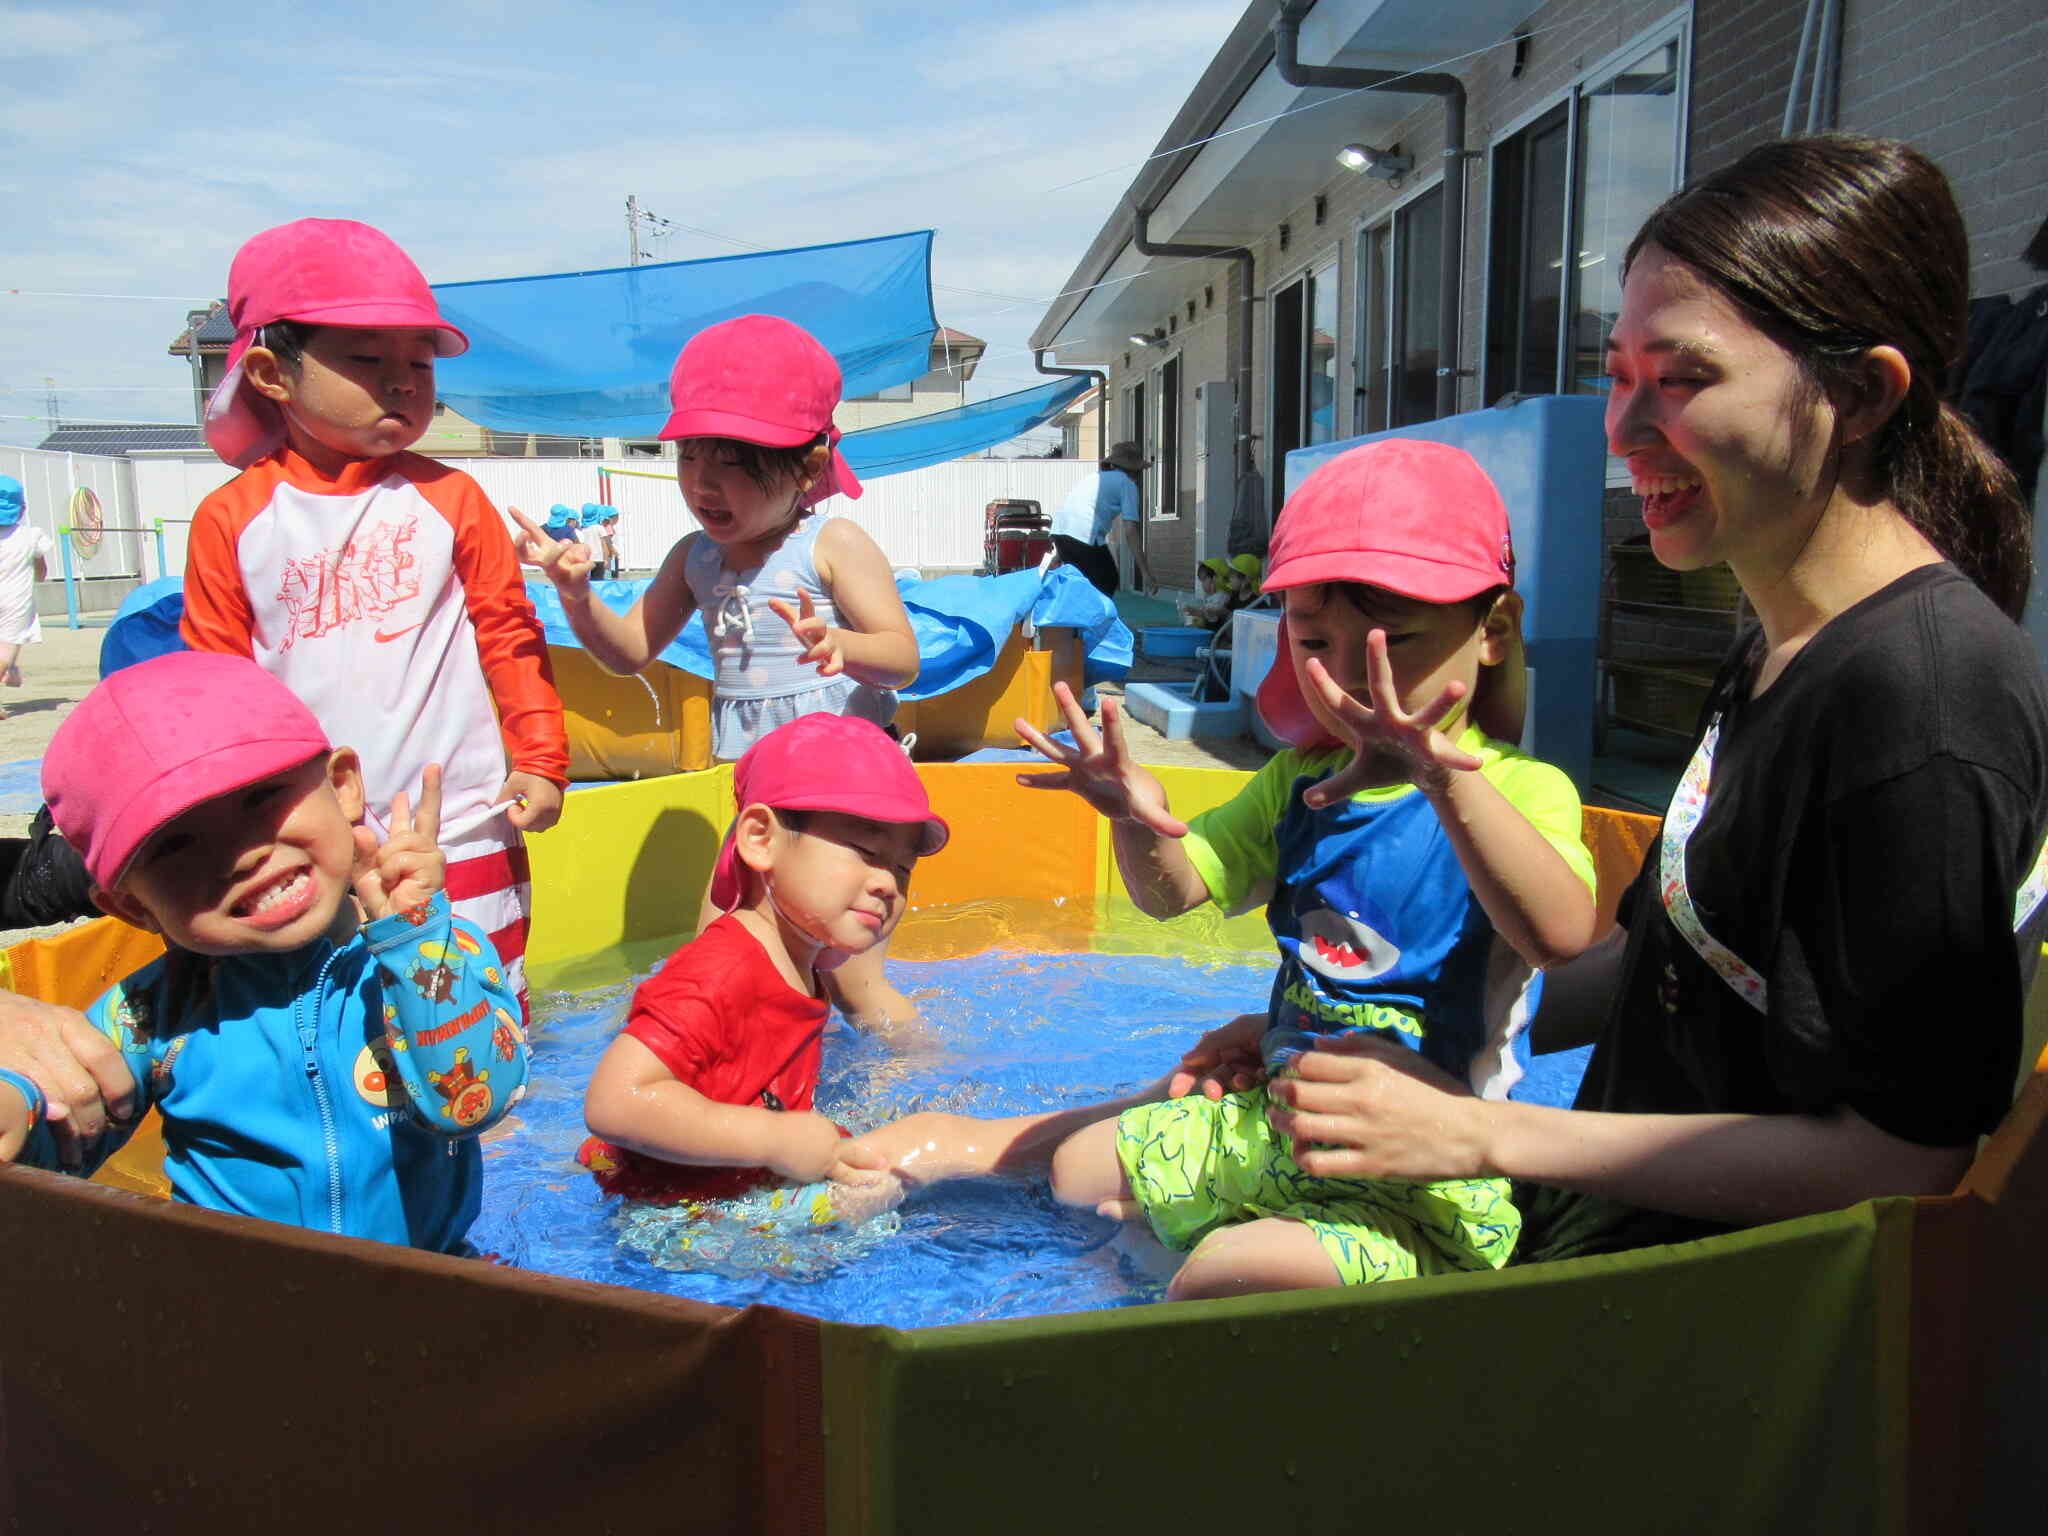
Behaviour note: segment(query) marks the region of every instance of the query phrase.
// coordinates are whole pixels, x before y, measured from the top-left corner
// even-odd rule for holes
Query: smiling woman
[[[1275,1092],[1312,1173],[1515,1177],[1527,1221],[1521,1258],[1628,1247],[1834,1208],[1877,1195],[1946,1192],[2012,1100],[2024,999],[2041,945],[2048,804],[2048,696],[2039,661],[2015,625],[2031,576],[2023,513],[2009,476],[1936,394],[1963,337],[1969,263],[1963,225],[1944,177],[1901,143],[1831,136],[1765,145],[1658,207],[1630,247],[1622,306],[1610,342],[1609,447],[1629,462],[1657,558],[1682,570],[1728,560],[1755,614],[1714,683],[1694,755],[1614,936],[1566,973],[1608,1006],[1576,1110],[1472,1100],[1372,1047],[1311,1053]]]

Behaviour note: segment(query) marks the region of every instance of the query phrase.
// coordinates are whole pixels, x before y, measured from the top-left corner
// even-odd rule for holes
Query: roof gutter
[[[1298,57],[1300,23],[1314,0],[1278,0],[1272,27],[1275,66],[1282,80],[1294,86],[1384,90],[1394,93],[1428,94],[1444,98],[1446,116],[1443,158],[1445,260],[1441,263],[1439,361],[1437,371],[1437,415],[1448,416],[1457,410],[1465,209],[1465,160],[1475,153],[1465,149],[1466,90],[1455,74],[1303,65]]]
[[[1108,378],[1106,371],[1098,369],[1062,367],[1047,364],[1044,359],[1048,348],[1039,347],[1033,350],[1034,365],[1037,372],[1045,375],[1083,377],[1094,379],[1097,390],[1097,427],[1098,445],[1095,457],[1100,461],[1106,457],[1107,382]]]
[[[1154,208],[1133,203],[1132,245],[1142,255],[1181,258],[1224,258],[1236,261],[1240,277],[1240,300],[1242,305],[1234,366],[1233,430],[1238,474],[1242,475],[1253,470],[1252,435],[1247,426],[1252,383],[1253,353],[1253,308],[1256,298],[1254,256],[1248,247],[1152,242],[1148,237],[1149,220]]]

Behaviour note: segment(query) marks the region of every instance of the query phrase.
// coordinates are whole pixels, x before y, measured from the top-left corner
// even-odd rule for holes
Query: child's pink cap
[[[1333,582],[1357,582],[1429,603],[1455,603],[1514,582],[1514,554],[1506,509],[1495,484],[1472,456],[1456,447],[1417,439],[1387,438],[1347,451],[1317,467],[1285,502],[1271,542],[1262,592]],[[1268,727],[1281,738],[1306,749],[1333,743],[1309,708],[1293,670],[1287,626],[1282,619],[1276,656],[1257,692],[1257,706]]]
[[[870,721],[815,712],[781,726],[756,742],[738,761],[734,774],[735,800],[741,809],[760,803],[776,809],[832,811],[886,823],[922,823],[921,857],[939,852],[951,836],[947,823],[932,812],[924,786],[900,745]],[[729,830],[716,862],[709,895],[713,905],[729,912],[742,898],[734,837]]]
[[[314,715],[282,682],[246,657],[179,650],[114,672],[89,692],[57,729],[43,758],[42,786],[58,830],[79,851],[96,886],[112,890],[139,848],[155,831],[194,806],[305,762],[330,750],[329,740]]]
[[[273,402],[243,389],[242,358],[263,326],[280,320],[355,328],[426,328],[435,330],[438,356],[456,356],[468,348],[467,336],[444,320],[424,276],[401,248],[381,231],[357,221],[308,218],[263,231],[246,242],[234,257],[229,276],[229,309],[236,331],[223,380],[208,401],[205,428],[208,443],[223,461],[243,469],[284,442],[284,419]]]
[[[826,472],[800,499],[805,507],[836,493],[858,499],[863,487],[837,448],[841,435],[831,418],[841,396],[842,374],[831,354],[808,332],[788,320],[766,315],[747,315],[709,327],[684,344],[670,375],[672,414],[658,435],[665,440],[706,437],[725,438],[768,447],[795,447],[825,435],[832,448]]]

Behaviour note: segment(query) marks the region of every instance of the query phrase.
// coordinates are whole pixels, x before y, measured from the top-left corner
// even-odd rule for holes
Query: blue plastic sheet
[[[1091,379],[1069,378],[961,407],[847,434],[838,447],[863,480],[954,460],[1014,438],[1056,417],[1068,404],[1092,387]]]
[[[1059,565],[1043,575],[1032,569],[988,578],[961,575],[899,585],[920,651],[920,675],[914,684],[900,691],[902,699],[917,700],[946,693],[988,672],[1014,628],[1028,617],[1036,626],[1069,626],[1080,631],[1085,655],[1084,676],[1088,683],[1123,678],[1133,661],[1133,638],[1109,601],[1074,569]],[[695,675],[711,679],[715,673],[702,623],[693,618],[659,658]],[[542,578],[525,583],[550,644],[581,648],[552,585]],[[626,613],[649,585],[650,578],[592,582],[593,593],[615,611]]]
[[[442,314],[470,337],[470,351],[438,364],[437,390],[451,407],[484,426],[501,430],[587,436],[653,437],[668,418],[668,374],[685,341],[710,325],[748,313],[774,314],[809,329],[840,363],[849,399],[913,379],[927,371],[936,324],[929,279],[930,230],[860,241],[684,262],[435,286]]]

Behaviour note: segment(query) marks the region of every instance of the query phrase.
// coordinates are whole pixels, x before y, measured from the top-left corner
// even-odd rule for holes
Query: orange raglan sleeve
[[[181,637],[190,649],[253,656],[253,616],[242,574],[238,546],[241,533],[266,504],[272,482],[247,472],[206,497],[199,505],[190,528],[183,593],[184,611],[180,627]]]
[[[454,557],[490,692],[497,709],[510,769],[534,774],[566,787],[569,757],[563,707],[555,688],[542,627],[530,600],[505,522],[480,486],[467,475],[424,460],[429,477],[415,483],[454,526]]]

